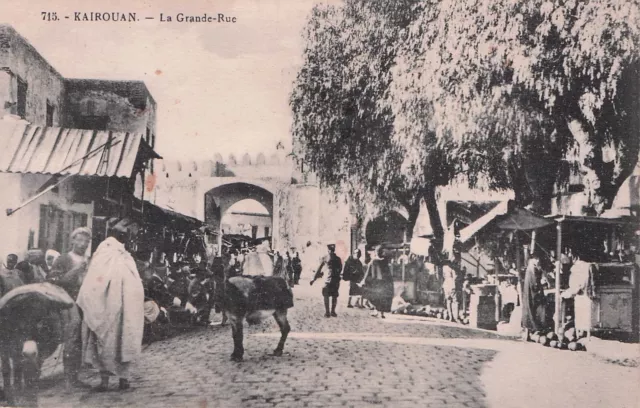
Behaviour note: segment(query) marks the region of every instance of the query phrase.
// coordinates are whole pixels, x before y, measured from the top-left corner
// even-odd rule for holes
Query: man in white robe
[[[113,231],[110,237],[99,245],[94,255],[79,293],[77,303],[83,312],[83,331],[82,335],[83,351],[83,361],[100,370],[102,382],[95,391],[107,391],[110,374],[119,377],[120,390],[129,388],[129,365],[138,358],[141,352],[144,318],[144,289],[134,259],[127,251],[123,243],[125,239],[120,231]]]

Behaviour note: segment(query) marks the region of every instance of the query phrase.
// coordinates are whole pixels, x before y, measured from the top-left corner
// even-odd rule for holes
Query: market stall
[[[523,277],[521,273],[527,260],[529,249],[536,246],[536,231],[552,225],[553,221],[541,217],[525,209],[517,207],[513,201],[509,200],[499,204],[486,214],[468,226],[460,230],[458,240],[462,248],[468,248],[473,245],[480,245],[478,237],[482,235],[493,241],[500,239],[499,233],[510,233],[510,245],[515,248],[515,268],[511,268],[509,273],[499,273],[495,269],[493,274],[488,276],[485,283],[471,286],[472,291],[469,304],[469,318],[471,326],[495,329],[499,320],[509,320],[512,312],[518,304],[518,295]],[[522,235],[528,238],[527,243],[521,247],[520,240]],[[520,252],[525,256],[520,258]],[[511,305],[507,309],[504,305]]]
[[[557,225],[556,251],[560,255],[556,262],[556,275],[555,288],[552,290],[556,333],[566,325],[568,319],[573,319],[576,329],[586,332],[611,333],[624,338],[638,338],[638,329],[637,314],[639,310],[637,268],[633,261],[629,240],[633,240],[632,220],[625,218],[608,219],[600,217],[559,216],[553,218]]]

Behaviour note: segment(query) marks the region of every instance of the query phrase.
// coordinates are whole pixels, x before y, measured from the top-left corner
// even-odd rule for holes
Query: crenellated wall
[[[232,154],[224,157],[220,154],[215,154],[210,160],[174,160],[168,159],[157,161],[156,166],[160,176],[167,178],[177,179],[207,177],[233,177],[267,179],[275,179],[290,182],[293,172],[293,164],[290,158],[282,151],[268,153],[246,154],[237,158]]]

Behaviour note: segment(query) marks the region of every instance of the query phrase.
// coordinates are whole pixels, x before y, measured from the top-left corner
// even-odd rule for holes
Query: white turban
[[[92,237],[92,233],[90,229],[86,227],[78,227],[80,228],[76,228],[71,234],[69,238],[74,239],[76,235],[80,234],[84,234],[88,236],[90,238]]]

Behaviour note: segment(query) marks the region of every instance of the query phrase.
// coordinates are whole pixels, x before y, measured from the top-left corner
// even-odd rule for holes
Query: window
[[[257,238],[258,226],[254,225],[255,226],[251,226],[252,234],[252,238],[255,239]]]
[[[28,240],[28,244],[27,248],[30,249],[34,248],[34,246],[35,238],[34,240],[35,235],[35,231],[31,229],[29,231]]]
[[[269,227],[265,227],[264,230],[264,235],[265,237],[269,237],[270,229]]]
[[[49,205],[41,205],[40,210],[40,217],[38,243],[38,247],[43,250],[53,249],[61,253],[66,252],[70,250],[70,235],[73,230],[79,227],[87,226],[87,214],[70,211],[64,211],[56,207]]]
[[[121,184],[117,178],[109,178],[107,181],[107,186],[106,199],[119,204],[121,200],[123,189]]]
[[[54,126],[53,121],[54,114],[55,108],[51,102],[47,100],[46,105],[46,126],[49,127]]]
[[[85,114],[89,116],[94,115],[96,111],[96,104],[94,100],[87,100],[85,105],[85,109],[84,114]]]
[[[26,116],[26,108],[27,92],[28,86],[26,82],[18,78],[17,89],[17,115],[24,119]]]

